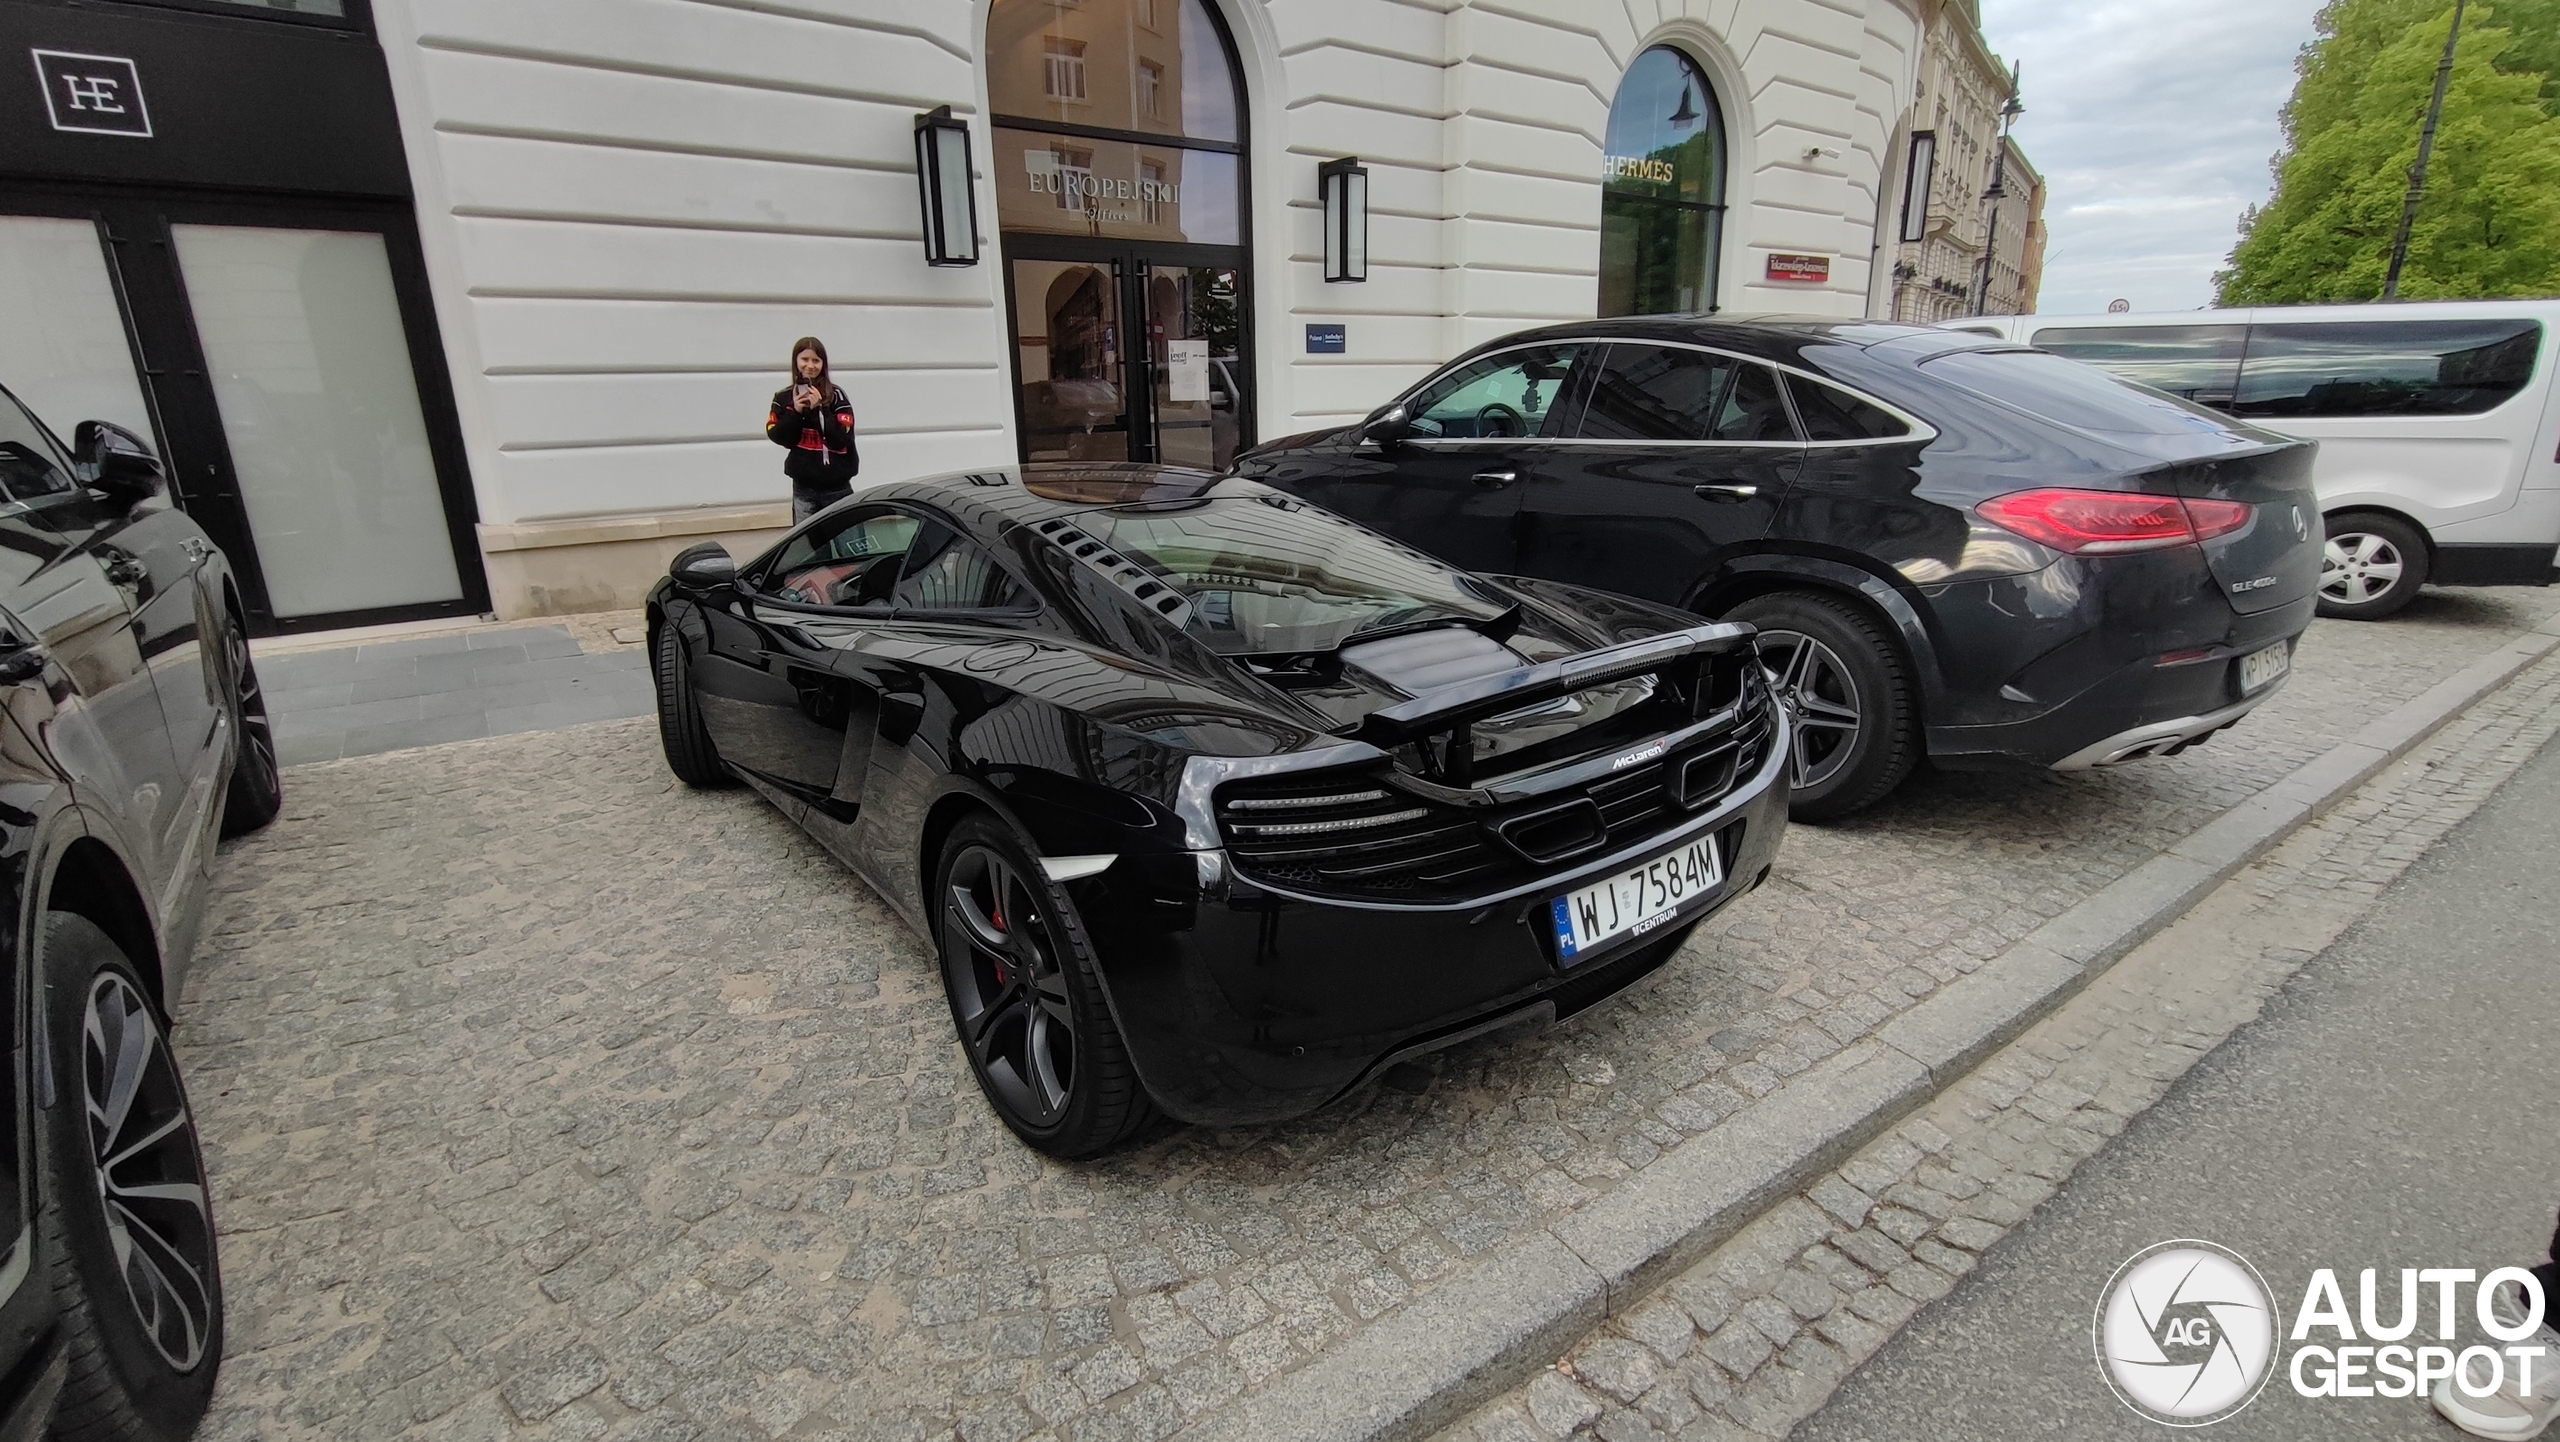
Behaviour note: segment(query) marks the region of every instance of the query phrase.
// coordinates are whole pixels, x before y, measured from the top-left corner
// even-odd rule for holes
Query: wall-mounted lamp
[[[975,266],[979,258],[970,134],[966,123],[954,118],[948,104],[916,117],[914,127],[923,235],[929,266]]]
[[[1353,156],[1323,163],[1319,169],[1319,189],[1323,215],[1323,277],[1326,282],[1365,282],[1368,221],[1368,173]]]

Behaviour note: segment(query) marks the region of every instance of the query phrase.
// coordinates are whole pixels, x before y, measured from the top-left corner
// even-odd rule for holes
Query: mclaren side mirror
[[[74,447],[85,484],[111,499],[132,504],[162,493],[166,485],[164,469],[148,444],[125,428],[100,420],[85,420],[76,426]]]
[[[672,561],[669,574],[681,586],[700,593],[731,587],[737,576],[737,565],[723,545],[717,542],[705,542],[686,549]]]
[[[1362,425],[1359,436],[1360,442],[1377,444],[1382,450],[1393,451],[1412,433],[1409,414],[1401,402],[1384,408],[1370,416]]]

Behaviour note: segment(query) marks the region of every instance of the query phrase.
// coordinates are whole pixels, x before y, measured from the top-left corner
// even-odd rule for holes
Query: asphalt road
[[[2203,1433],[2215,1442],[2267,1439],[2460,1438],[2422,1399],[2302,1399],[2286,1381],[2292,1327],[2314,1268],[2337,1269],[2352,1313],[2360,1269],[2381,1268],[2381,1316],[2395,1314],[2400,1267],[2487,1268],[2541,1262],[2560,1200],[2560,863],[2560,743],[2554,743],[2386,893],[2361,923],[2302,969],[2261,1015],[2198,1065],[1987,1256],[1976,1271],[1855,1374],[1792,1436],[1824,1442],[1960,1442],[2035,1437],[2163,1439],[2177,1434],[2128,1410],[2104,1382],[2092,1353],[2092,1312],[2112,1272],[2139,1249],[2173,1238],[2205,1238],[2242,1253],[2266,1279],[2283,1319],[2274,1374],[2252,1405]],[[2421,1335],[2434,1331],[2435,1288],[2425,1288]]]

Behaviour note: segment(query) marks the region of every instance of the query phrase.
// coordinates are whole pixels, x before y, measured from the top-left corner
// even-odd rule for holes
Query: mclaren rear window
[[[1137,600],[1224,655],[1261,655],[1331,651],[1356,638],[1433,625],[1471,625],[1499,620],[1511,607],[1464,574],[1329,513],[1276,497],[1211,497],[1187,504],[1086,512],[1073,517],[1073,530],[1040,529],[1084,564],[1112,573]],[[1126,574],[1129,565],[1145,573],[1145,580]]]

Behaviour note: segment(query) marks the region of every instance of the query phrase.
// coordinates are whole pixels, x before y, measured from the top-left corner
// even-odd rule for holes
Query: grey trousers
[[[792,498],[793,521],[795,525],[810,518],[830,506],[849,497],[850,493],[849,489],[830,493],[809,493],[794,491]]]

